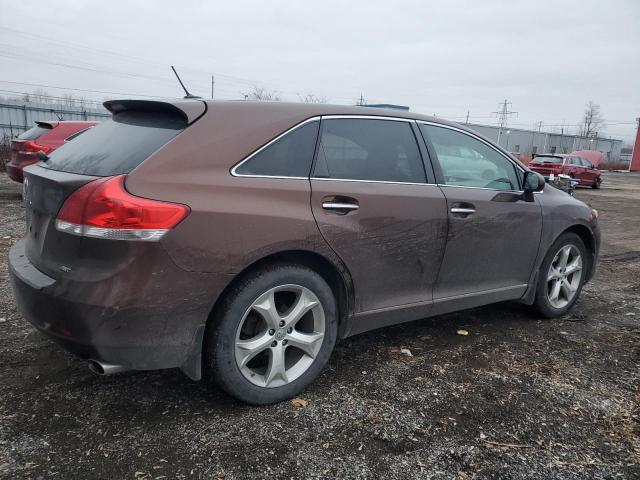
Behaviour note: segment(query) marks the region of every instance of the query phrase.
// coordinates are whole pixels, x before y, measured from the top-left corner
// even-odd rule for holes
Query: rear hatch
[[[37,140],[45,134],[50,132],[53,128],[54,124],[47,122],[36,122],[36,126],[26,131],[11,141],[10,161],[16,165],[29,162],[32,163],[37,161],[36,153],[41,150],[48,154],[49,148],[38,143]]]
[[[27,234],[25,240],[26,255],[36,268],[55,279],[63,275],[85,280],[92,275],[108,275],[110,270],[117,269],[126,261],[133,247],[127,241],[89,238],[60,231],[56,228],[56,218],[66,201],[81,187],[97,179],[127,174],[182,132],[188,127],[188,115],[170,103],[158,102],[123,101],[104,105],[113,109],[113,118],[91,129],[76,139],[53,152],[48,160],[25,168],[24,192],[27,224]],[[83,207],[75,200],[81,215]]]

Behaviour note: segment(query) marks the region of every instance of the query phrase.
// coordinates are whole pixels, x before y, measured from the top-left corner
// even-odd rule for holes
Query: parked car
[[[415,113],[359,107],[262,102],[148,101],[106,101],[114,117],[51,154],[47,161],[25,168],[26,237],[11,248],[9,266],[15,300],[23,314],[36,327],[84,359],[99,373],[179,367],[192,379],[209,378],[234,397],[252,404],[267,404],[295,396],[322,371],[338,339],[393,324],[506,300],[532,305],[545,317],[560,317],[575,305],[583,285],[594,273],[600,241],[596,210],[556,189],[496,145],[463,126]]]
[[[36,126],[26,131],[11,141],[11,147],[10,158],[6,165],[7,174],[13,181],[23,182],[23,167],[39,162],[38,152],[42,152],[47,155],[97,124],[97,122],[79,121],[36,121]]]
[[[575,152],[568,154],[543,154],[535,156],[529,164],[530,169],[548,177],[552,174],[555,176],[562,174],[568,175],[573,178],[579,181],[579,185],[590,186],[598,190],[602,185],[601,172],[590,161]]]

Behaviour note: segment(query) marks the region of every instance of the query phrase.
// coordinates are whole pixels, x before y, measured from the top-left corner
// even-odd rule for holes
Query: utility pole
[[[498,134],[497,143],[500,147],[500,141],[502,134],[503,130],[507,124],[509,116],[514,114],[517,115],[517,112],[508,110],[511,103],[506,98],[500,105],[499,103],[500,110],[492,113],[497,115],[500,121],[500,125]]]
[[[363,106],[365,101],[362,92],[360,96],[360,97],[357,102],[357,105],[362,106]]]
[[[214,97],[214,87],[215,83],[214,76],[212,73],[211,78],[211,98],[213,101]]]
[[[542,123],[544,122],[540,121],[538,123],[538,132],[541,132]]]
[[[471,112],[467,111],[466,120],[465,124],[468,124],[469,120],[469,113]]]

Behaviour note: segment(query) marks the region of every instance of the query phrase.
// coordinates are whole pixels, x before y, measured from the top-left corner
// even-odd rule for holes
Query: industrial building
[[[465,125],[500,145],[505,149],[513,153],[526,158],[534,154],[545,153],[568,153],[578,150],[593,150],[603,152],[606,162],[619,162],[623,144],[622,140],[609,138],[595,137],[591,138],[554,132],[548,132],[536,130],[529,130],[507,127],[502,127],[470,123]]]

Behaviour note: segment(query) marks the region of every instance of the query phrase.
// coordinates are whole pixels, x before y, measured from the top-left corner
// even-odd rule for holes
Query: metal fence
[[[102,107],[90,107],[82,105],[70,106],[58,103],[38,103],[15,99],[0,99],[0,140],[5,144],[10,139],[33,127],[35,121],[66,120],[79,120],[102,121],[111,117],[110,113]]]

